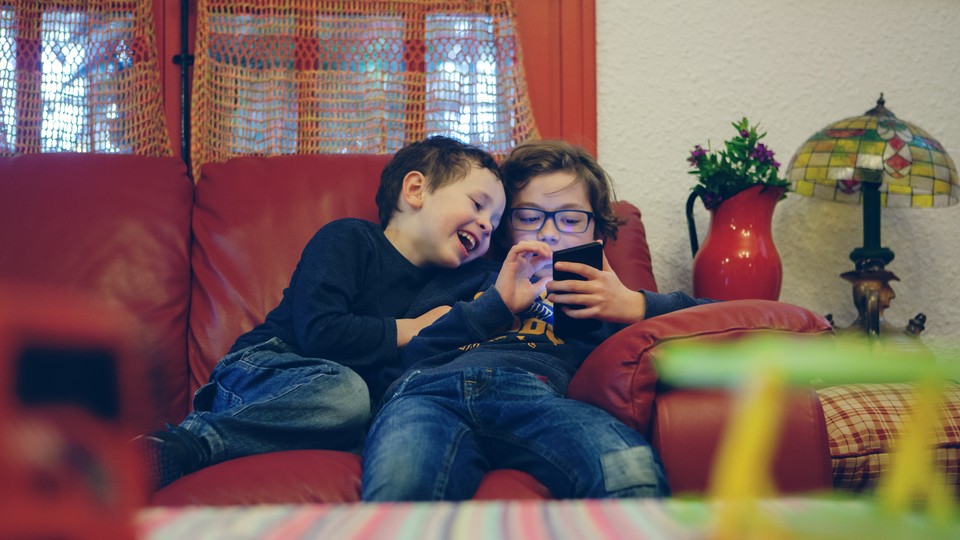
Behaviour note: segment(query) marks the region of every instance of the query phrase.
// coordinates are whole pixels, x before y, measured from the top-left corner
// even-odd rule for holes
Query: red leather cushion
[[[626,220],[624,224],[620,226],[616,240],[609,240],[604,247],[604,251],[611,266],[617,274],[623,284],[632,290],[644,289],[650,291],[657,292],[657,286],[652,267],[651,257],[645,234],[645,230],[639,209],[631,203],[624,201],[619,201],[613,206],[617,214]]]
[[[277,305],[307,242],[320,227],[332,220],[344,217],[358,217],[377,222],[377,212],[374,199],[381,171],[392,156],[352,155],[297,155],[293,156],[235,158],[225,163],[206,165],[197,186],[193,220],[193,268],[194,274],[188,343],[192,390],[207,382],[210,371],[241,334],[263,321],[268,311]]]
[[[144,350],[149,352],[158,401],[166,421],[178,421],[186,413],[187,383],[185,352],[186,321],[189,298],[189,228],[193,186],[180,159],[118,155],[64,154],[36,154],[0,159],[0,276],[85,291],[127,312],[142,325]]]
[[[553,498],[548,489],[532,476],[527,473],[511,469],[499,469],[491,471],[484,476],[472,500],[541,500]]]
[[[803,308],[786,303],[764,300],[737,300],[698,306],[648,319],[628,327],[605,341],[590,354],[572,380],[568,390],[569,397],[593,404],[607,411],[637,431],[645,434],[649,428],[657,381],[657,377],[651,358],[658,344],[667,340],[686,339],[732,339],[759,332],[767,333],[776,332],[816,334],[830,332],[832,327],[825,319]]]
[[[262,504],[327,503],[344,503],[357,502],[360,498],[361,472],[360,457],[351,453],[323,450],[295,450],[254,455],[226,461],[186,476],[157,491],[148,502],[152,505],[173,506],[202,505],[216,506]]]
[[[708,489],[716,455],[729,420],[733,399],[728,392],[721,390],[682,390],[665,391],[656,396],[656,415],[652,429],[651,442],[661,457],[673,494],[703,493]],[[815,391],[808,389],[796,389],[788,393],[770,473],[778,492],[790,493],[831,490],[831,468],[823,411]]]
[[[176,481],[155,493],[149,501],[149,505],[166,506],[198,505],[215,506],[265,504],[330,503],[347,503],[360,501],[361,477],[361,462],[359,457],[351,453],[323,450],[298,450],[262,454],[230,460],[201,470]],[[495,470],[485,475],[474,498],[478,500],[527,499],[551,499],[548,490],[529,474],[514,470]]]

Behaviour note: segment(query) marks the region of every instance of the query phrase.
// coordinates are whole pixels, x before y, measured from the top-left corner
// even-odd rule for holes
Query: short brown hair
[[[516,193],[522,190],[533,177],[559,171],[568,171],[574,174],[577,180],[585,183],[595,219],[595,237],[616,239],[617,231],[623,220],[617,216],[613,209],[616,196],[612,182],[606,172],[590,154],[581,148],[561,140],[542,140],[527,142],[515,148],[501,166],[501,173],[507,197],[507,207],[509,208]]]
[[[429,192],[466,177],[474,166],[489,170],[499,179],[500,173],[495,160],[487,151],[452,138],[441,136],[435,136],[409,144],[400,149],[383,169],[379,186],[375,198],[378,207],[380,226],[385,229],[398,208],[404,176],[413,171],[419,171],[426,179],[426,188]]]

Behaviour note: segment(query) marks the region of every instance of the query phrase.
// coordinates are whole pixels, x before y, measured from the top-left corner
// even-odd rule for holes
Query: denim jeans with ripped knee
[[[455,372],[410,373],[375,418],[364,449],[363,499],[369,501],[428,500],[462,500],[471,498],[487,470],[503,468],[522,470],[537,478],[556,498],[658,497],[670,494],[662,464],[644,437],[599,408],[562,397],[555,389],[532,373],[514,368],[472,368]]]

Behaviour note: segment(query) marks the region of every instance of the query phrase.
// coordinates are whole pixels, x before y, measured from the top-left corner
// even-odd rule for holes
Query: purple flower
[[[741,137],[746,138],[750,137],[749,136],[749,132],[745,129],[741,129],[739,133]]]
[[[764,144],[761,143],[756,145],[753,151],[751,152],[750,157],[757,160],[762,163],[769,163],[776,164],[775,167],[779,167],[779,164],[774,159],[774,152],[767,148]]]
[[[706,151],[700,145],[696,145],[693,151],[691,151],[688,161],[692,167],[697,167],[700,165],[702,158],[706,155]]]

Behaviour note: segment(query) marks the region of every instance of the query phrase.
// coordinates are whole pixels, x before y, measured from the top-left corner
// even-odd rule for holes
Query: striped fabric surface
[[[717,512],[721,505],[681,499],[643,500],[510,501],[473,501],[461,503],[415,503],[324,505],[267,505],[247,507],[195,507],[175,508],[153,507],[141,511],[137,520],[138,538],[146,540],[215,539],[289,540],[294,539],[393,539],[401,540],[466,539],[474,540],[599,539],[694,539],[719,537],[715,528]],[[898,516],[879,508],[868,499],[802,498],[760,500],[732,535],[737,538],[926,538],[960,538],[960,522],[934,523],[919,516]]]

